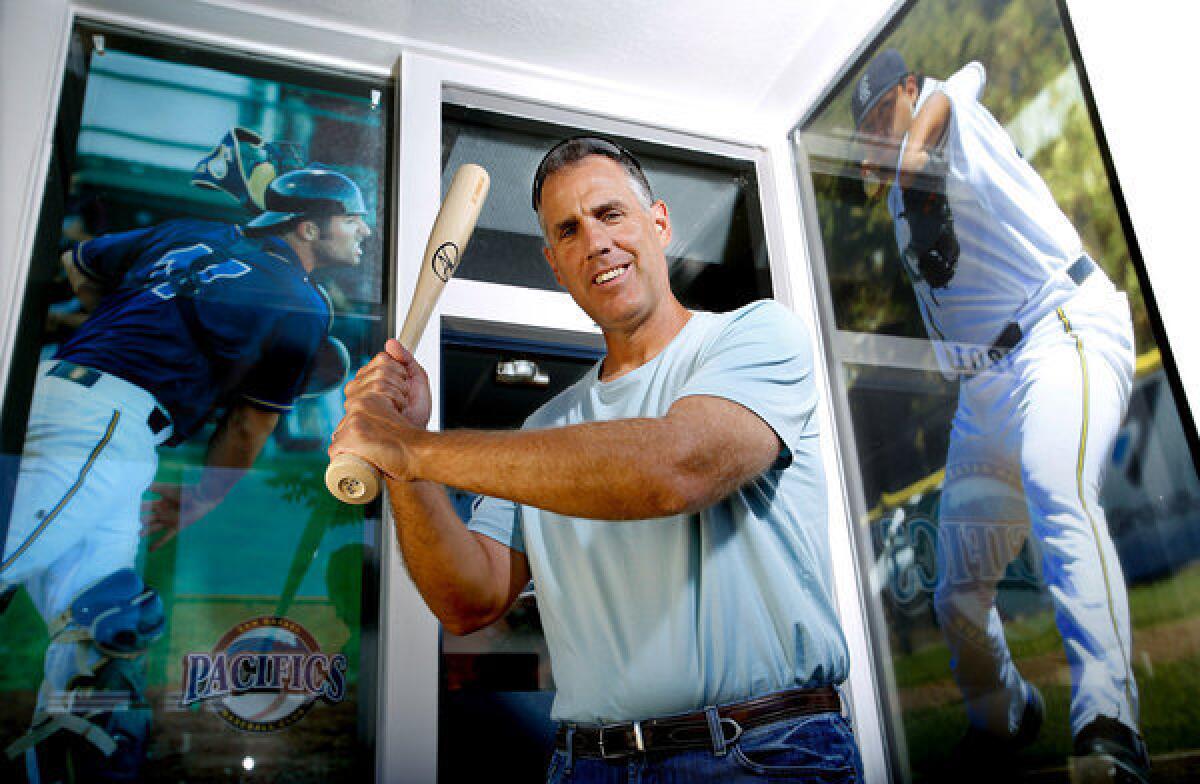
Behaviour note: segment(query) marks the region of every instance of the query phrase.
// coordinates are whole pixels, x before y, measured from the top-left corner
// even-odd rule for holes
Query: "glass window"
[[[495,760],[502,758],[509,778],[534,781],[544,777],[556,727],[549,717],[555,689],[536,599],[536,584],[532,582],[503,619],[466,637],[443,634],[439,707],[439,781],[476,781],[494,776]],[[688,307],[723,312],[772,295],[753,163],[618,137],[642,162],[653,192],[669,206],[677,244],[667,248],[673,290]],[[522,287],[559,290],[541,251],[544,242],[529,200],[534,171],[545,152],[562,139],[586,131],[446,104],[444,108],[443,190],[461,163],[479,163],[491,172],[492,190],[457,276]],[[442,428],[517,428],[540,406],[579,379],[604,355],[599,336],[539,330],[537,340],[511,337],[521,331],[508,324],[491,332],[472,321],[472,331],[443,327],[441,359]],[[451,489],[451,497],[464,520],[469,519],[474,495]]]
[[[601,133],[626,147],[639,158],[656,197],[668,203],[674,232],[667,253],[673,289],[685,306],[721,312],[772,294],[753,163],[647,144],[637,140]],[[565,136],[559,127],[444,103],[443,118],[443,189],[461,163],[478,162],[490,171],[493,182],[520,183],[512,195],[503,199],[488,198],[471,239],[473,261],[456,274],[467,279],[562,291],[542,255],[543,242],[528,190],[538,163],[550,147]]]
[[[1198,616],[1194,585],[1200,556],[1195,436],[1066,20],[1053,0],[923,0],[907,5],[795,132],[795,148],[817,236],[813,240],[849,468],[881,685],[885,684],[897,778],[948,781],[989,770],[1016,778],[1104,762],[1100,738],[1121,765],[1142,767],[1141,736],[1158,772],[1169,778],[1194,766],[1194,724],[1180,706],[1200,693],[1191,675],[1200,652],[1188,630]]]
[[[372,772],[379,509],[342,506],[329,497],[321,481],[329,436],[341,415],[342,384],[388,335],[387,269],[390,85],[80,23],[73,35],[47,186],[3,411],[4,460],[0,641],[0,780],[19,780],[34,763],[48,782],[69,764],[78,780],[213,781],[245,776],[310,780],[361,780]]]

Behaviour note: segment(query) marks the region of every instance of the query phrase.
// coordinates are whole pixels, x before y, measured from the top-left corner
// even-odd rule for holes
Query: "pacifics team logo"
[[[184,658],[183,707],[205,702],[211,703],[220,717],[238,729],[255,732],[275,731],[296,724],[320,699],[332,704],[342,701],[345,697],[347,660],[345,654],[322,654],[314,637],[301,625],[287,618],[272,616],[262,616],[239,623],[223,636],[210,653],[187,653]]]

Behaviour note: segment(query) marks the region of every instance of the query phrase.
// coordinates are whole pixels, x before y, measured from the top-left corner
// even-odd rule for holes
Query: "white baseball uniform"
[[[1025,685],[1010,656],[994,601],[998,582],[1032,530],[1072,675],[1071,726],[1075,734],[1099,714],[1114,717],[1136,730],[1138,706],[1136,686],[1130,664],[1131,644],[1125,583],[1098,497],[1108,456],[1128,404],[1134,367],[1133,333],[1127,298],[1084,253],[1080,238],[1038,174],[1020,156],[1009,136],[978,100],[986,78],[982,65],[972,62],[944,82],[926,78],[916,108],[937,90],[948,96],[952,109],[944,143],[947,195],[961,252],[955,272],[947,286],[935,289],[909,268],[921,312],[944,373],[960,379],[959,402],[953,422],[941,501],[935,605],[951,653],[953,670],[973,725],[1004,736],[1015,731],[1027,700]],[[910,237],[899,186],[894,182],[887,199],[902,252]]]
[[[156,408],[155,400],[147,391],[106,373],[90,387],[49,374],[56,360],[42,361],[29,418],[29,447],[23,456],[0,578],[0,584],[24,585],[47,623],[60,614],[82,590],[119,569],[133,567],[137,553],[142,495],[152,482],[157,466],[156,447],[172,435],[170,426],[155,434],[147,425],[148,415]]]

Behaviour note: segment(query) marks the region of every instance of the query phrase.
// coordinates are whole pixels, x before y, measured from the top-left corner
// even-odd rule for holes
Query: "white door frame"
[[[848,502],[830,402],[831,386],[820,345],[821,333],[792,166],[793,157],[785,135],[773,140],[760,130],[739,126],[714,127],[714,118],[707,111],[695,116],[694,107],[663,107],[661,100],[648,100],[572,80],[519,73],[415,53],[405,53],[401,66],[398,224],[400,259],[397,269],[397,324],[401,319],[415,283],[416,268],[403,260],[419,259],[436,212],[441,183],[441,115],[444,102],[751,161],[756,166],[774,296],[799,314],[814,333],[816,369],[825,393],[820,408],[822,444],[830,502],[830,534],[837,605],[850,649],[852,668],[847,693],[869,781],[886,781],[888,773],[881,716],[851,528]],[[430,781],[436,774],[438,684],[438,627],[406,575],[394,544],[384,558],[383,675],[378,727],[380,781]],[[416,354],[429,373],[435,400],[440,395],[440,328],[443,317],[516,336],[543,337],[547,331],[586,337],[598,331],[565,293],[463,280],[451,280]]]

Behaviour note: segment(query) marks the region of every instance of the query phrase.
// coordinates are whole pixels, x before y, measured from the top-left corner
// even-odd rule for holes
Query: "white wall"
[[[1193,193],[1200,178],[1197,163],[1197,139],[1200,111],[1195,102],[1196,63],[1188,54],[1194,51],[1196,32],[1188,17],[1194,18],[1194,4],[1167,0],[1142,0],[1135,5],[1115,0],[1069,0],[1068,4],[1107,140],[1172,349],[1194,411],[1200,404],[1200,352],[1190,344],[1200,333],[1200,241],[1195,232],[1200,222]]]
[[[48,137],[54,121],[53,114],[66,51],[68,15],[66,0],[0,0],[0,184],[0,294],[0,384],[6,379],[19,292],[23,291],[24,273],[33,236],[49,154]]]

